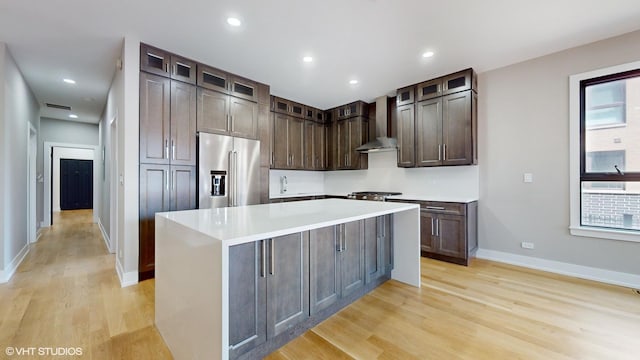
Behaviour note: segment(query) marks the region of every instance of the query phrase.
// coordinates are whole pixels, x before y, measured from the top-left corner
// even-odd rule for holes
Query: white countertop
[[[313,200],[234,207],[157,213],[156,218],[165,218],[206,235],[210,237],[212,241],[221,241],[226,245],[232,245],[274,237],[343,223],[418,208],[418,204],[365,201],[357,201],[342,199]]]
[[[448,202],[461,203],[468,203],[479,200],[477,198],[467,197],[452,196],[424,195],[420,195],[402,194],[404,195],[390,196],[387,198],[390,200],[404,200],[427,201]]]
[[[311,192],[307,193],[286,193],[270,196],[270,199],[276,199],[291,198],[300,197],[319,196],[323,196],[326,194],[322,193],[318,193]]]

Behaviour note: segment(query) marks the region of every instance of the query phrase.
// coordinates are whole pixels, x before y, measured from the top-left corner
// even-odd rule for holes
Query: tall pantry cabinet
[[[155,213],[164,211],[196,209],[196,72],[195,63],[158,49],[141,44],[140,100],[140,126],[139,239],[139,281],[154,277],[155,229]]]

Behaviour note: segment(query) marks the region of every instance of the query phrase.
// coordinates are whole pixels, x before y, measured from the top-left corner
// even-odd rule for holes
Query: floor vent
[[[48,103],[46,103],[46,106],[50,108],[60,109],[62,110],[66,110],[70,111],[72,107],[63,105]]]

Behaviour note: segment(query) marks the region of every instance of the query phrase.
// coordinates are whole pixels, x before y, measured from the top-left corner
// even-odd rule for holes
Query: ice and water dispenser
[[[225,193],[227,173],[226,171],[211,171],[211,196],[225,196]]]

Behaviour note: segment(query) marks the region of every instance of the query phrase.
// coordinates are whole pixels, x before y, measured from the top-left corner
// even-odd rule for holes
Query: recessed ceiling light
[[[78,116],[74,114],[70,114],[69,117],[69,118],[73,118],[74,119],[78,118]]]
[[[313,61],[313,57],[309,56],[305,56],[304,58],[303,56],[303,61],[308,63]]]
[[[227,23],[232,26],[239,26],[241,25],[241,21],[238,18],[230,17],[227,19]]]
[[[358,84],[358,80],[352,79],[354,80],[350,80],[349,83],[349,84],[354,85]]]
[[[70,79],[67,78],[63,79],[64,82],[70,84],[75,84],[76,82],[77,81]]]
[[[422,55],[424,58],[428,58],[434,56],[434,52],[432,51],[428,51],[422,54],[424,55]]]

